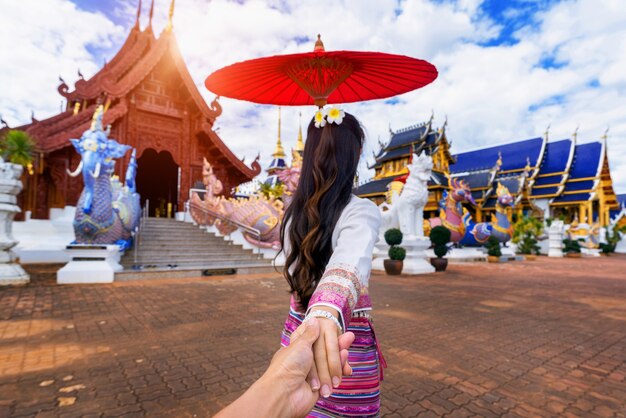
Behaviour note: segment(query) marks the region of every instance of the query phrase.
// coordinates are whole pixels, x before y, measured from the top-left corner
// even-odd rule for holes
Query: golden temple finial
[[[549,136],[549,132],[551,125],[552,124],[548,124],[548,126],[546,128],[544,135],[545,140],[547,141]]]
[[[295,150],[299,152],[303,152],[304,150],[304,145],[302,131],[302,125],[301,120],[302,114],[300,111],[299,116],[300,119],[299,124],[299,128],[296,146]]]
[[[137,28],[138,30],[140,23],[140,19],[142,4],[142,0],[139,0],[138,6],[137,8],[136,17],[135,28]]]
[[[575,130],[572,135],[572,138],[575,145],[577,141],[577,137],[579,129],[579,125],[577,125]]]
[[[498,155],[498,160],[496,161],[496,165],[497,169],[500,169],[503,163],[502,156],[502,154],[499,150]]]
[[[525,171],[528,172],[532,169],[530,159],[527,155],[526,162]]]
[[[281,138],[281,108],[279,105],[278,110],[278,135],[276,147],[274,153],[271,155],[275,158],[283,158],[285,157],[285,153],[282,145]]]
[[[608,125],[602,137],[603,140],[606,144],[606,142],[608,138],[609,127]]]
[[[175,4],[175,0],[171,0],[171,2],[168,15],[168,20],[166,28],[166,29],[169,33],[172,29],[173,27],[173,19]]]
[[[319,33],[317,36],[317,40],[316,43],[315,41],[314,52],[324,52],[325,50],[324,44],[323,43],[321,39],[321,35]]]
[[[104,111],[104,106],[101,104],[97,106],[97,107],[92,118],[92,121],[90,129],[92,131],[98,130],[102,130],[102,119]]]

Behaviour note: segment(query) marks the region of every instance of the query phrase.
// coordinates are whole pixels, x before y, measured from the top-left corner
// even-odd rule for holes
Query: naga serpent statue
[[[471,194],[471,190],[468,184],[464,181],[449,177],[448,179],[450,191],[445,198],[439,217],[429,219],[424,221],[424,232],[427,237],[430,233],[430,231],[434,226],[442,225],[451,231],[451,242],[458,243],[464,237],[466,230],[466,226],[463,220],[464,213],[462,202],[468,202],[474,205],[476,204]]]
[[[464,216],[464,222],[467,232],[460,243],[469,246],[479,246],[486,243],[490,236],[494,236],[499,242],[504,243],[509,241],[513,234],[513,227],[511,217],[507,208],[514,206],[514,199],[507,188],[498,182],[497,193],[497,202],[495,207],[496,213],[492,215],[491,222],[474,223],[468,212]]]
[[[277,175],[285,187],[282,201],[272,196],[267,197],[260,193],[255,194],[246,198],[234,199],[216,195],[222,192],[222,185],[213,172],[210,164],[205,158],[203,168],[203,182],[206,188],[204,199],[194,192],[191,197],[190,213],[193,219],[197,224],[215,226],[222,235],[227,235],[238,229],[234,224],[223,221],[217,217],[210,214],[213,213],[260,231],[260,238],[244,230],[241,231],[244,238],[256,247],[280,249],[280,226],[285,209],[291,201],[291,197],[297,186],[300,171],[299,167],[290,167],[280,171]]]
[[[86,130],[80,139],[71,139],[72,144],[81,156],[81,162],[74,172],[67,171],[73,178],[83,173],[84,188],[79,198],[73,223],[76,244],[117,244],[123,249],[129,248],[131,241],[131,234],[137,225],[140,214],[139,195],[135,191],[136,157],[134,150],[126,175],[126,185],[122,186],[119,181],[111,178],[115,164],[114,158],[122,158],[131,147],[108,138],[108,133],[102,129],[103,106],[101,104],[95,111],[90,129]]]

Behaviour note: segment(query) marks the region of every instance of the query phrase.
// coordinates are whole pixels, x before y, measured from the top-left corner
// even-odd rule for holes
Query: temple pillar
[[[579,222],[581,223],[585,222],[586,219],[585,214],[585,207],[583,204],[579,204],[579,215],[578,213]]]
[[[478,223],[483,222],[482,210],[481,209],[477,209],[476,212],[476,218],[475,222]]]

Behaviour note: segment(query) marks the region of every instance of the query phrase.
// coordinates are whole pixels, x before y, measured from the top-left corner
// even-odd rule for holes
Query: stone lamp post
[[[24,168],[20,165],[6,162],[0,157],[0,286],[22,284],[28,283],[30,280],[29,276],[19,264],[15,263],[15,255],[11,249],[19,242],[14,239],[12,232],[12,225],[15,214],[19,212],[20,208],[16,205],[17,199],[17,194],[21,191],[23,186],[20,178]]]

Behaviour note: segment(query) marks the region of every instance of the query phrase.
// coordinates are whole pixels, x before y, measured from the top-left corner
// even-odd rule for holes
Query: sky
[[[368,137],[361,163],[361,180],[374,174],[366,168],[380,144],[389,141],[389,131],[426,121],[433,112],[436,127],[448,120],[447,129],[453,153],[543,135],[549,125],[549,140],[569,138],[578,126],[578,142],[599,141],[608,127],[609,160],[616,193],[626,193],[626,10],[623,0],[197,0],[176,0],[173,29],[193,79],[207,102],[215,97],[202,85],[207,75],[224,66],[250,58],[312,50],[316,34],[321,33],[327,50],[383,51],[425,59],[437,67],[440,77],[427,87],[390,99],[341,106],[362,121]],[[65,105],[56,89],[61,75],[72,88],[79,69],[88,79],[115,55],[134,23],[138,0],[0,0],[0,114],[12,127],[30,121],[32,111],[38,120],[54,115]],[[262,166],[268,166],[276,141],[278,108],[222,98],[223,113],[215,124],[220,136],[238,157],[245,157],[249,164],[260,151]],[[283,108],[282,141],[288,151],[295,145],[300,112],[305,126],[314,113],[313,107]],[[170,0],[155,0],[153,27],[158,35],[165,26]],[[143,0],[141,26],[147,26],[150,0]]]

